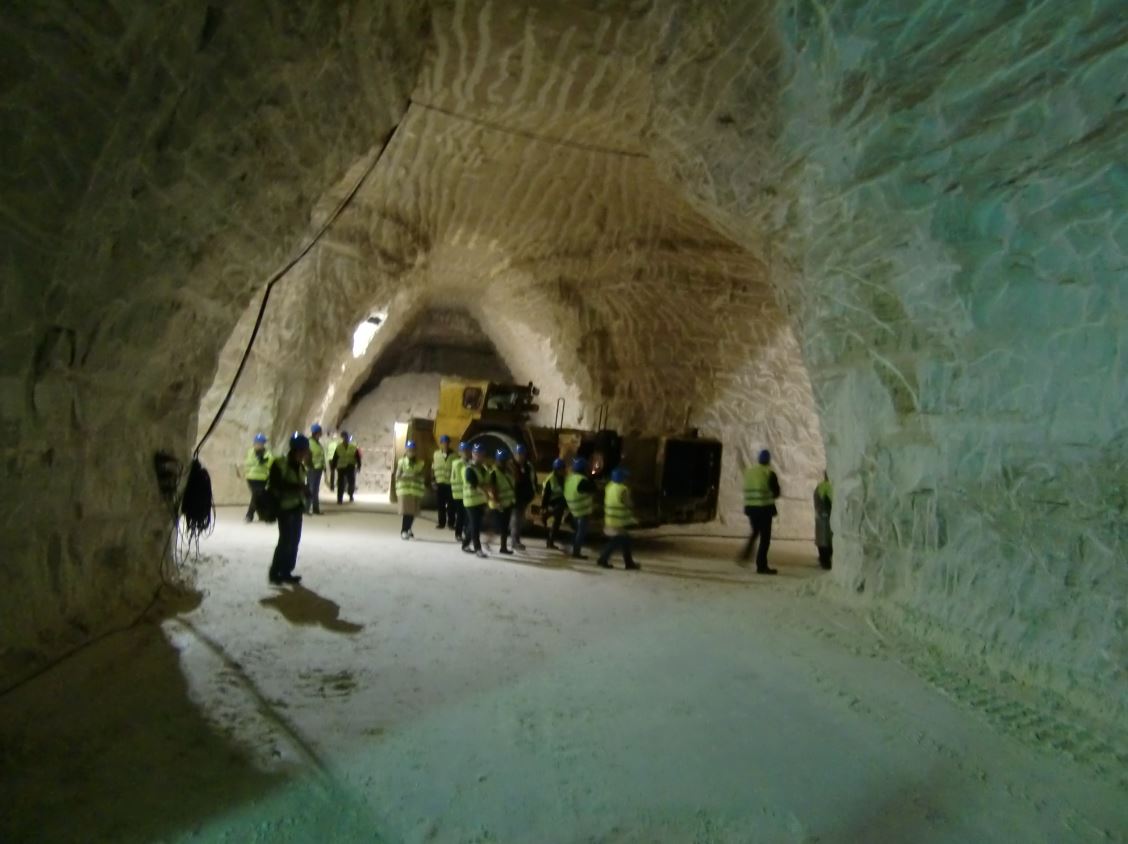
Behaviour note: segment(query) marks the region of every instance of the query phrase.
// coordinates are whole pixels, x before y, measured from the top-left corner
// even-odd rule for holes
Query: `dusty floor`
[[[0,700],[0,770],[3,776],[0,841],[822,842],[888,841],[1001,842],[1122,841],[1128,836],[1127,759],[1096,736],[1038,713],[879,631],[872,621],[821,598],[810,547],[780,543],[780,578],[759,578],[733,566],[734,540],[665,539],[644,545],[639,574],[572,565],[542,549],[520,560],[463,556],[431,523],[420,523],[415,543],[400,542],[397,517],[331,507],[329,515],[306,523],[299,568],[306,589],[272,589],[264,579],[275,529],[241,523],[237,509],[225,507],[197,574],[205,598],[191,610],[108,638]]]

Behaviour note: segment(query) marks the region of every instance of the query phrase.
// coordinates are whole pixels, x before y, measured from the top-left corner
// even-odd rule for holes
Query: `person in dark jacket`
[[[563,459],[557,457],[552,464],[553,471],[545,481],[540,507],[542,524],[548,529],[546,547],[553,550],[558,547],[555,543],[557,535],[567,509],[564,492],[564,486],[566,477],[565,472],[566,465]]]
[[[513,469],[515,481],[515,503],[510,519],[510,531],[512,548],[521,552],[527,548],[521,541],[521,535],[528,506],[535,499],[538,483],[535,468],[528,459],[527,450],[523,444],[519,444],[515,447]]]
[[[832,508],[833,488],[825,470],[823,480],[816,486],[813,497],[815,516],[815,541],[818,552],[819,563],[822,568],[828,570],[832,568],[832,531],[830,521]]]

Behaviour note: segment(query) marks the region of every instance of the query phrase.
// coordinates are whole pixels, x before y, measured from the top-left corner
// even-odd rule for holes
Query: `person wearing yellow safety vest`
[[[329,473],[328,486],[331,491],[335,490],[336,473],[333,462],[336,450],[341,441],[339,434],[331,431],[329,437],[325,450],[327,468]]]
[[[629,487],[625,483],[628,476],[627,470],[621,467],[612,470],[610,482],[606,487],[604,493],[604,533],[607,539],[596,564],[603,568],[612,568],[610,558],[616,550],[622,550],[626,570],[637,570],[641,567],[633,560],[631,536],[628,529],[638,522],[634,517]]]
[[[253,522],[255,516],[256,500],[265,488],[269,473],[270,462],[273,456],[266,444],[267,440],[266,435],[261,432],[255,435],[252,447],[248,449],[244,464],[244,475],[250,492],[251,498],[244,520],[249,523]]]
[[[564,459],[556,458],[553,462],[552,467],[553,471],[546,480],[543,489],[541,503],[541,522],[548,530],[546,546],[549,549],[556,549],[555,540],[566,509],[564,487],[566,479]],[[548,526],[551,517],[552,525]]]
[[[336,470],[337,478],[337,504],[343,504],[343,497],[347,490],[349,501],[353,503],[356,485],[356,475],[361,469],[362,456],[359,449],[347,431],[341,431],[341,443],[335,448],[331,461],[331,466]]]
[[[436,493],[437,505],[437,529],[445,529],[449,524],[452,530],[455,526],[455,514],[453,505],[451,471],[453,462],[456,458],[450,447],[450,437],[444,434],[439,439],[439,449],[432,454],[432,483]]]
[[[775,575],[778,571],[769,567],[767,556],[770,545],[773,519],[778,512],[775,503],[781,492],[777,476],[772,469],[770,451],[764,450],[759,452],[757,465],[746,468],[744,475],[744,509],[753,530],[739,561],[743,565],[749,561],[758,539],[760,543],[756,553],[756,571],[761,574]]]
[[[572,471],[565,480],[564,491],[566,506],[573,519],[575,528],[570,556],[577,559],[588,559],[582,552],[594,503],[595,483],[587,476],[588,464],[584,458],[578,457],[573,460]]]
[[[293,576],[301,535],[302,520],[308,488],[305,465],[309,457],[309,440],[298,431],[290,437],[288,454],[284,457],[276,457],[271,461],[266,489],[277,499],[279,539],[274,552],[268,578],[269,582],[276,585],[300,583],[301,577]]]
[[[487,488],[488,506],[494,520],[495,528],[500,535],[500,546],[499,553],[510,556],[514,553],[508,546],[510,521],[516,500],[515,480],[508,450],[503,447],[496,450],[495,456],[496,462],[493,468],[489,471]]]
[[[468,462],[469,444],[462,440],[458,447],[458,453],[450,462],[452,504],[454,519],[452,526],[455,533],[455,539],[461,543],[466,527],[466,513],[463,504],[463,471]]]
[[[467,523],[464,530],[461,548],[463,552],[474,553],[481,558],[487,557],[481,546],[481,530],[487,502],[488,469],[484,463],[486,451],[483,443],[478,442],[473,445],[471,462],[463,467],[463,503],[466,513]]]
[[[393,473],[393,481],[398,501],[399,511],[402,517],[401,532],[401,539],[407,540],[415,538],[412,529],[415,516],[419,512],[425,489],[424,477],[425,473],[424,463],[417,458],[415,441],[408,439],[405,444],[405,454],[398,462]]]
[[[306,509],[306,513],[310,515],[321,515],[319,496],[321,483],[327,464],[327,459],[325,449],[321,442],[322,428],[320,424],[315,422],[311,425],[309,441],[310,460],[307,474],[308,478],[309,494]]]
[[[815,515],[815,541],[818,552],[820,566],[828,571],[832,566],[832,531],[830,521],[832,508],[833,488],[825,470],[823,479],[816,487],[813,495]]]
[[[535,468],[528,458],[526,446],[518,442],[514,450],[513,474],[516,500],[511,512],[509,528],[512,546],[516,551],[523,551],[527,548],[521,541],[521,534],[525,520],[525,514],[530,503],[534,500],[539,485]]]

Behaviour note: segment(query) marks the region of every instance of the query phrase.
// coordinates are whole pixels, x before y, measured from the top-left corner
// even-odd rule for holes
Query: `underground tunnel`
[[[409,0],[242,4],[118,4],[10,3],[0,14],[3,104],[3,406],[6,499],[0,608],[0,763],[9,804],[0,815],[0,839],[16,841],[1103,841],[1128,839],[1128,427],[1124,264],[1128,246],[1128,20],[1114,0],[1069,6],[1002,0],[974,4],[777,0]],[[456,379],[537,387],[529,425],[650,437],[691,433],[721,444],[713,519],[635,531],[638,573],[550,554],[534,524],[521,556],[464,557],[427,508],[404,543],[391,492],[397,424],[438,417],[441,384]],[[266,582],[278,530],[245,520],[245,455],[259,432],[283,458],[292,432],[349,429],[364,453],[355,507],[322,490],[324,515],[304,519],[295,587]],[[771,579],[735,563],[749,529],[743,478],[765,448],[780,482]],[[216,504],[214,531],[185,543],[176,511],[197,446]],[[833,569],[817,565],[813,494],[825,471],[833,487]]]

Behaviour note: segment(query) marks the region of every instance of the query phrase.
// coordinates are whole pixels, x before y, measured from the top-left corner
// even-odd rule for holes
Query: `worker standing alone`
[[[399,511],[402,517],[401,530],[401,539],[407,540],[415,538],[412,529],[415,516],[418,514],[424,492],[424,463],[416,457],[416,443],[412,440],[406,440],[405,453],[396,466],[393,479],[399,506]]]
[[[489,474],[488,489],[488,506],[494,521],[494,525],[500,536],[499,554],[510,555],[514,553],[508,546],[510,523],[516,499],[514,477],[509,451],[504,448],[498,448],[495,454],[496,463]]]
[[[816,486],[813,497],[815,516],[815,541],[818,552],[819,563],[822,568],[828,570],[832,568],[832,539],[833,535],[830,522],[832,508],[833,488],[825,470],[823,480]]]
[[[251,498],[244,520],[249,523],[253,522],[256,508],[256,500],[259,494],[265,489],[269,474],[270,462],[273,456],[267,446],[267,437],[261,432],[255,435],[252,447],[248,449],[244,465],[244,472]]]
[[[596,490],[594,483],[587,475],[588,465],[584,458],[577,457],[573,460],[572,471],[565,480],[564,492],[566,505],[574,521],[575,531],[573,537],[571,557],[578,559],[588,559],[582,551],[594,505],[593,496]]]
[[[453,462],[456,458],[450,447],[450,437],[444,434],[439,439],[439,449],[432,454],[432,480],[436,494],[437,502],[437,529],[445,529],[449,523],[451,528],[455,527],[455,519],[453,507],[451,470]]]
[[[600,567],[611,568],[610,558],[617,551],[622,551],[626,570],[637,570],[641,567],[633,560],[631,537],[628,530],[636,523],[629,488],[626,484],[628,473],[626,469],[617,468],[612,471],[610,482],[604,491],[604,533],[607,538],[597,562]]]
[[[347,431],[341,431],[341,441],[335,449],[331,461],[331,466],[335,469],[337,477],[337,503],[342,505],[344,495],[347,491],[349,501],[353,503],[356,486],[356,475],[360,470],[362,457],[359,449]]]
[[[541,504],[541,522],[548,530],[546,545],[547,549],[557,549],[555,541],[566,510],[566,505],[564,489],[566,479],[564,459],[556,458],[553,462],[552,467],[553,471],[546,480],[543,488]]]
[[[761,574],[775,575],[778,571],[768,566],[768,550],[770,546],[773,519],[778,512],[775,502],[781,493],[777,476],[771,467],[771,457],[768,449],[759,452],[757,465],[746,468],[744,476],[744,493],[745,513],[749,519],[752,532],[739,561],[742,565],[749,561],[759,539],[759,544],[756,550],[756,571]]]
[[[267,489],[277,499],[279,539],[274,552],[268,577],[269,583],[277,585],[285,583],[298,584],[302,578],[292,574],[296,565],[308,487],[305,464],[309,456],[309,440],[302,434],[296,431],[290,439],[287,456],[272,459],[268,474]]]
[[[463,552],[474,553],[481,558],[487,557],[481,546],[481,530],[487,502],[487,470],[484,464],[485,449],[482,443],[478,441],[472,448],[472,460],[463,468],[463,502],[466,515],[466,520],[461,547]]]
[[[314,422],[310,428],[309,447],[310,455],[308,475],[309,493],[306,509],[307,514],[316,515],[321,515],[319,497],[321,481],[327,464],[327,460],[325,450],[321,443],[322,429],[321,424]]]
[[[457,454],[450,462],[453,520],[452,527],[457,541],[461,542],[464,534],[466,521],[465,509],[463,505],[463,472],[467,464],[468,444],[464,441],[460,441]]]

